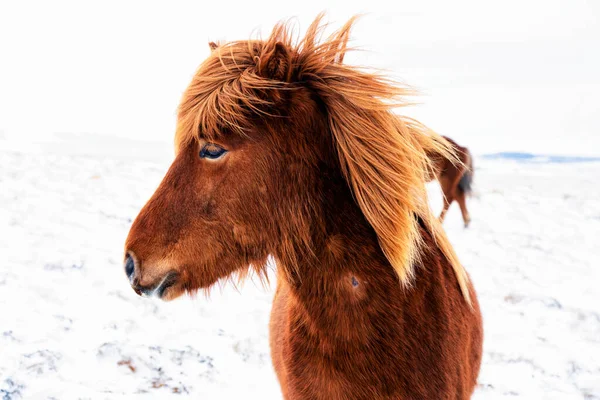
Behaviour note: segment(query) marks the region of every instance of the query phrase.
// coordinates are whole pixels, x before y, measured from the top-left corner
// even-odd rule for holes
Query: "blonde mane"
[[[425,183],[432,174],[433,164],[429,156],[441,156],[454,159],[451,148],[445,140],[416,121],[394,114],[393,109],[407,104],[402,99],[413,92],[377,74],[343,63],[354,18],[326,39],[322,39],[324,26],[321,14],[311,25],[302,39],[294,41],[289,24],[279,23],[267,39],[231,42],[218,46],[211,42],[212,53],[199,68],[184,95],[179,110],[175,140],[176,152],[200,137],[214,137],[225,130],[245,135],[257,115],[278,118],[276,104],[284,99],[285,91],[292,91],[300,87],[308,88],[321,99],[327,110],[329,129],[336,145],[341,169],[363,213],[377,234],[381,248],[403,284],[410,285],[423,244],[419,224],[421,219],[434,238],[437,245],[452,265],[464,297],[469,302],[468,278],[439,223],[429,208]]]

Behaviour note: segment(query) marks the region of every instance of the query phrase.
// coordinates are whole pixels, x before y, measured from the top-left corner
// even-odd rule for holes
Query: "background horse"
[[[438,221],[428,209],[425,181],[433,167],[427,153],[451,155],[445,141],[414,121],[396,116],[392,111],[407,91],[382,77],[342,63],[353,19],[325,41],[319,41],[323,28],[320,16],[309,28],[304,38],[295,44],[286,25],[278,24],[268,39],[233,42],[217,46],[195,74],[180,103],[175,139],[177,156],[161,184],[135,220],[126,242],[125,272],[137,294],[153,295],[166,300],[212,287],[217,281],[252,270],[265,277],[268,256],[272,255],[277,263],[277,286],[270,323],[271,355],[285,399],[468,399],[474,390],[481,360],[483,327],[476,295]]]
[[[444,196],[443,203],[443,208],[440,217],[440,221],[443,221],[451,203],[456,200],[460,207],[465,227],[468,227],[471,220],[466,204],[466,197],[471,193],[472,187],[471,188],[474,173],[472,155],[468,149],[459,145],[449,137],[443,136],[451,145],[455,157],[450,158],[440,155],[434,157],[435,178],[439,181]]]

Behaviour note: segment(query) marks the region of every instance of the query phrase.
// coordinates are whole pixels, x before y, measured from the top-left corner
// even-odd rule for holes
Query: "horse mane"
[[[433,171],[432,154],[455,159],[451,148],[445,140],[415,120],[394,114],[393,109],[407,104],[402,98],[413,93],[410,89],[370,71],[342,63],[347,50],[350,31],[357,17],[352,18],[340,29],[324,40],[323,13],[313,21],[302,39],[294,40],[290,23],[278,23],[266,40],[237,41],[218,45],[211,43],[211,54],[199,68],[184,94],[179,108],[175,140],[176,152],[198,138],[218,137],[223,131],[245,135],[259,117],[280,117],[280,103],[285,101],[286,95],[301,87],[307,88],[317,95],[325,106],[330,130],[337,150],[341,169],[362,212],[376,233],[382,250],[404,285],[411,284],[424,242],[419,226],[422,221],[453,268],[464,297],[470,303],[467,276],[437,219],[429,208],[425,183]]]

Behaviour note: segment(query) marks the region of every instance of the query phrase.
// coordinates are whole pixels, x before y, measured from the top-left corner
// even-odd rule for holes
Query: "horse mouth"
[[[150,298],[155,297],[163,300],[167,300],[173,298],[173,296],[168,296],[169,289],[176,285],[179,279],[179,274],[176,272],[170,272],[156,285],[148,287],[137,285],[132,285],[133,290],[139,295],[143,297],[148,297]]]

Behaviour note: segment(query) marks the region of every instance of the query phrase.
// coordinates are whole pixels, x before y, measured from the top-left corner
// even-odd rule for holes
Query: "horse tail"
[[[468,195],[472,193],[472,186],[474,174],[473,158],[467,149],[465,153],[467,159],[465,163],[467,168],[460,180],[458,184],[458,188],[464,193]]]

